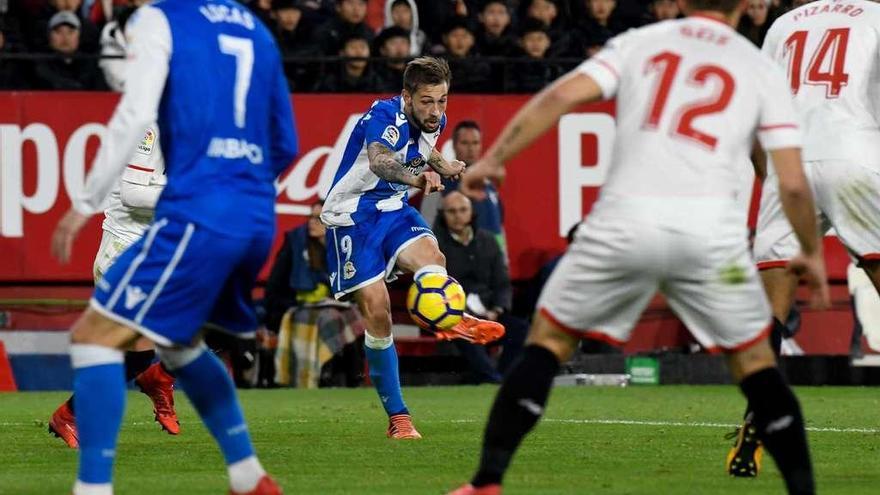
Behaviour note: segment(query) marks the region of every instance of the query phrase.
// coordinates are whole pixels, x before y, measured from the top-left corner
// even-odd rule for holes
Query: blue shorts
[[[141,239],[127,249],[98,282],[90,305],[96,311],[139,332],[158,344],[165,346],[193,344],[203,325],[208,324],[241,337],[252,337],[258,325],[251,295],[256,278],[268,255],[272,241],[271,233],[256,234],[252,237],[228,237],[187,222],[166,218],[156,220]]]
[[[406,205],[402,209],[388,212],[381,212],[352,226],[340,226],[328,228],[326,233],[327,261],[330,274],[331,287],[337,299],[341,299],[359,289],[383,278],[387,281],[396,280],[395,267],[398,255],[407,247],[418,239],[424,237],[436,238],[418,211],[413,207]]]

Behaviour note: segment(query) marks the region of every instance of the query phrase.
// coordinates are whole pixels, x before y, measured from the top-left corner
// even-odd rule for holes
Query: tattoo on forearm
[[[443,167],[446,163],[444,159],[437,149],[432,149],[431,155],[428,160],[428,164],[435,169],[438,167]]]
[[[392,151],[382,144],[373,142],[368,147],[368,155],[370,170],[379,177],[387,181],[397,183],[408,185],[412,185],[416,180],[416,176],[409,171],[399,162],[395,159]]]

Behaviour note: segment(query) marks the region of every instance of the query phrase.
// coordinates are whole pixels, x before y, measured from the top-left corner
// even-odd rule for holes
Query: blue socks
[[[236,396],[234,385],[223,363],[211,352],[202,346],[196,348],[165,350],[160,351],[163,359],[176,376],[177,383],[186,393],[190,401],[217,442],[228,465],[255,455],[247,425]]]
[[[369,375],[378,393],[386,412],[390,416],[398,414],[408,414],[409,412],[403,400],[400,383],[397,352],[391,336],[384,338],[375,338],[365,331],[365,352],[369,367]]]
[[[80,458],[78,480],[90,484],[111,484],[116,443],[125,408],[126,388],[123,352],[111,348],[97,345],[71,344],[71,358],[74,370],[74,393],[77,398],[76,407],[76,421],[78,433]]]

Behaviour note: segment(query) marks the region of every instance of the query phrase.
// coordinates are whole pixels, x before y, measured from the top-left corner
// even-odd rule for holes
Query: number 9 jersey
[[[640,217],[681,230],[704,232],[713,225],[724,224],[744,228],[739,208],[731,205],[743,186],[742,176],[756,135],[766,150],[799,147],[801,142],[793,103],[782,71],[745,38],[724,23],[708,17],[692,16],[630,31],[611,40],[604,49],[576,69],[592,78],[601,88],[605,98],[617,97],[617,131],[610,170],[593,211]]]

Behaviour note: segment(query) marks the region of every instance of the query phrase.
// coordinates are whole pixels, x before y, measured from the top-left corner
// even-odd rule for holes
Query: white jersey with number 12
[[[713,18],[692,16],[628,32],[614,39],[601,51],[578,68],[598,83],[607,99],[617,96],[617,130],[611,168],[594,211],[602,214],[644,219],[680,230],[704,230],[710,225],[723,224],[742,227],[742,216],[732,204],[743,188],[743,163],[747,161],[756,135],[766,150],[800,146],[800,134],[791,96],[783,72],[747,40],[729,26]]]

